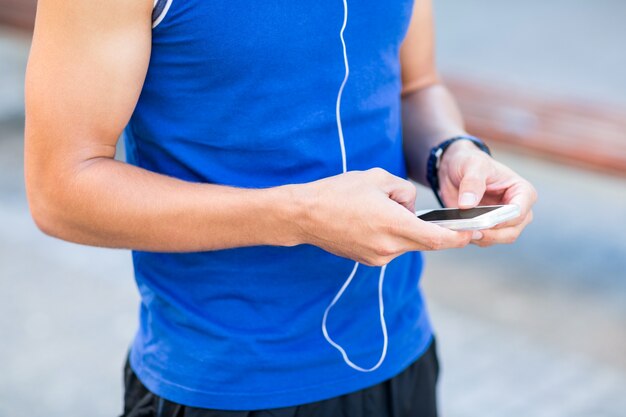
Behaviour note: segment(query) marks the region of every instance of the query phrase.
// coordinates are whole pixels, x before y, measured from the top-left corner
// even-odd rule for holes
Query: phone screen
[[[493,206],[491,207],[480,207],[469,209],[443,209],[431,211],[418,216],[421,220],[428,221],[440,221],[453,220],[470,219],[497,209],[502,206]]]

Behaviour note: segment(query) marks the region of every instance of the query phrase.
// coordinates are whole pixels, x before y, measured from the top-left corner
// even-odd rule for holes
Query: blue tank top
[[[340,33],[344,19],[343,0],[290,1],[274,0],[250,3],[242,0],[158,0],[157,25],[153,30],[152,53],[145,84],[125,134],[129,164],[192,182],[244,187],[268,187],[313,181],[343,172],[336,116],[336,100],[346,72]],[[289,248],[263,246],[196,253],[165,253],[133,252],[134,270],[141,297],[140,324],[130,354],[131,366],[147,388],[170,401],[196,407],[232,410],[275,408],[321,400],[365,388],[398,374],[424,352],[431,338],[431,328],[418,285],[423,262],[420,253],[404,254],[387,266],[383,295],[389,338],[388,356],[377,371],[363,373],[350,368],[324,337],[321,328],[323,313],[352,270],[355,263],[306,244]],[[380,167],[398,176],[406,177],[401,137],[399,48],[408,27],[413,0],[347,0],[348,17],[344,35],[350,72],[341,100],[341,115],[348,171]],[[377,305],[379,268],[360,266],[352,283],[328,315],[327,331],[346,351],[353,362],[367,369],[377,362],[384,344]]]

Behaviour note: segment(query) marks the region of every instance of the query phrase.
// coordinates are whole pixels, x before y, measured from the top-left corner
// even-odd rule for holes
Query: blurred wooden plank
[[[33,29],[37,0],[0,0],[0,24],[11,26],[29,31]]]
[[[521,151],[580,166],[619,175],[626,175],[626,109],[617,109],[607,105],[566,101],[545,96],[537,96],[499,86],[459,79],[447,79],[446,83],[451,89],[458,101],[466,120],[468,130],[478,136],[486,138],[491,143],[501,143]]]

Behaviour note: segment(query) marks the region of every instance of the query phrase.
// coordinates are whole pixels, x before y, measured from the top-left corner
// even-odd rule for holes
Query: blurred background
[[[495,156],[532,181],[540,194],[533,223],[515,245],[484,249],[474,248],[427,254],[427,267],[423,281],[438,334],[442,366],[441,397],[442,417],[524,416],[547,417],[626,417],[626,102],[626,3],[622,0],[563,0],[518,2],[511,0],[436,0],[438,55],[441,72],[458,97],[471,131],[488,139]],[[23,80],[30,39],[34,0],[0,0],[0,417],[43,416],[115,416],[121,411],[121,367],[136,324],[137,300],[128,252],[81,247],[48,238],[36,229],[29,215],[23,186]],[[435,207],[435,201],[428,190],[420,189],[418,207]]]

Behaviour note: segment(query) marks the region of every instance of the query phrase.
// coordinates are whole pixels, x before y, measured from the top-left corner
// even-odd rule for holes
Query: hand
[[[303,243],[313,244],[339,256],[346,257],[370,266],[379,266],[387,264],[396,257],[409,251],[426,250],[437,250],[462,247],[470,243],[471,232],[454,232],[420,220],[414,215],[415,187],[409,182],[378,168],[366,171],[354,171],[306,184],[296,186],[299,200],[304,202],[305,212],[299,223]]]
[[[537,198],[537,193],[532,185],[509,168],[498,162],[482,151],[469,141],[461,140],[452,144],[443,155],[439,171],[439,178],[444,204],[451,207],[470,208],[480,205],[514,204],[520,207],[521,214],[518,218],[499,225],[492,229],[473,232],[472,242],[482,247],[500,243],[513,243],[533,218],[532,207]]]

